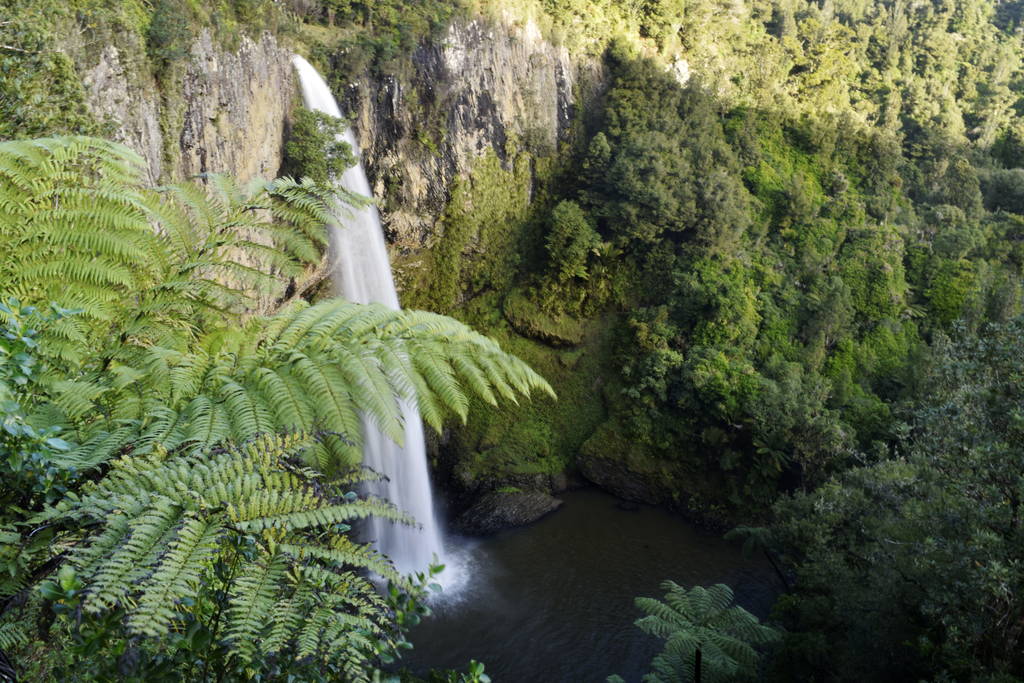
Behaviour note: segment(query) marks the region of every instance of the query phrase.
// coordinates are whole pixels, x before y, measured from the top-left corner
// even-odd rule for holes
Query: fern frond
[[[226,641],[232,644],[232,654],[247,662],[253,659],[259,645],[259,635],[272,620],[281,619],[273,612],[278,606],[277,598],[286,576],[289,563],[286,557],[277,552],[258,556],[255,561],[247,563],[233,582],[227,613]]]
[[[298,454],[312,444],[308,438],[264,436],[230,450],[169,452],[157,447],[151,455],[123,457],[110,462],[106,477],[85,487],[79,499],[56,515],[103,525],[86,546],[73,549],[70,560],[86,587],[82,604],[88,614],[121,610],[131,631],[154,638],[182,626],[193,599],[223,581],[224,566],[237,566],[227,584],[228,603],[222,640],[232,658],[251,663],[262,635],[271,634],[283,649],[285,641],[326,656],[345,639],[363,637],[348,630],[384,635],[391,617],[372,584],[357,572],[370,571],[409,589],[410,584],[397,574],[389,560],[368,546],[359,545],[337,531],[343,523],[375,514],[403,523],[412,522],[393,506],[380,500],[352,498],[336,486],[363,478],[357,473],[335,481],[298,464]],[[286,612],[275,614],[276,606],[287,606]],[[299,642],[293,638],[301,623]],[[310,620],[319,628],[307,629]]]
[[[157,568],[149,578],[139,586],[140,595],[137,608],[133,610],[128,623],[130,629],[143,635],[156,636],[165,635],[179,615],[177,604],[182,599],[194,595],[204,573],[205,565],[215,554],[225,528],[214,519],[188,515],[179,530],[177,537],[168,547]]]

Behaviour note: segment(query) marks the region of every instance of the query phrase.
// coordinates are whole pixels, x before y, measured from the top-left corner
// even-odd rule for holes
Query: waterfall
[[[401,573],[426,570],[434,554],[441,556],[443,545],[433,505],[422,422],[415,406],[403,401],[402,406],[405,429],[404,447],[397,445],[364,417],[364,464],[387,477],[386,481],[372,484],[370,492],[388,500],[413,517],[419,526],[412,527],[374,518],[370,522],[370,534],[379,549],[391,558]],[[397,310],[399,305],[377,208],[371,205],[358,210],[339,207],[336,224],[329,225],[332,254],[335,263],[334,282],[341,296],[358,303],[380,303]],[[313,66],[300,56],[294,56],[293,61],[298,75],[304,102],[307,108],[340,118],[340,110],[328,86]],[[346,170],[339,182],[344,189],[366,196],[372,196],[361,162]],[[348,128],[342,138],[359,158],[359,148],[352,129]]]

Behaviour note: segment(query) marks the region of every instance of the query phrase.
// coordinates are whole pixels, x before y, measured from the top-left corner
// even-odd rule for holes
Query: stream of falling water
[[[405,428],[404,446],[400,446],[386,436],[368,419],[364,418],[364,464],[388,478],[372,485],[370,492],[388,500],[413,517],[419,526],[411,527],[376,518],[370,520],[370,535],[379,549],[391,558],[400,572],[425,571],[435,554],[441,559],[443,543],[435,512],[428,468],[422,422],[415,407],[406,401],[402,405]],[[371,205],[359,209],[338,206],[337,221],[329,226],[332,254],[335,265],[333,280],[341,296],[356,303],[380,303],[397,310],[399,303],[377,209]],[[293,62],[298,75],[304,103],[307,108],[340,118],[341,114],[337,103],[326,83],[314,67],[301,57],[295,55]],[[365,196],[372,196],[361,162],[345,171],[339,182],[344,189]],[[348,128],[342,136],[358,157],[359,148],[352,129]],[[452,584],[450,568],[445,574],[445,584]]]

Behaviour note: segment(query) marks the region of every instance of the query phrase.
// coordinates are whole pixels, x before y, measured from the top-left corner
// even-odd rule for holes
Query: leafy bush
[[[56,27],[67,17],[68,9],[60,4],[38,6],[34,3],[3,3],[4,19],[0,26],[0,74],[0,140],[49,134],[97,134],[101,126],[89,113],[85,104],[85,91],[74,63],[68,54],[56,49]]]
[[[287,175],[294,177],[306,177],[323,186],[328,187],[336,183],[347,168],[355,165],[357,161],[349,144],[339,139],[340,135],[344,133],[346,126],[344,121],[321,113],[303,108],[295,111],[284,149],[284,159],[282,171]]]

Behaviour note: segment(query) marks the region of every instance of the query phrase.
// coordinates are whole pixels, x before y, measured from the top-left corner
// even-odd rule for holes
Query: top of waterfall
[[[307,108],[318,111],[342,119],[341,113],[328,85],[317,70],[305,59],[298,55],[293,55],[292,62],[300,77],[300,85],[304,102]]]

